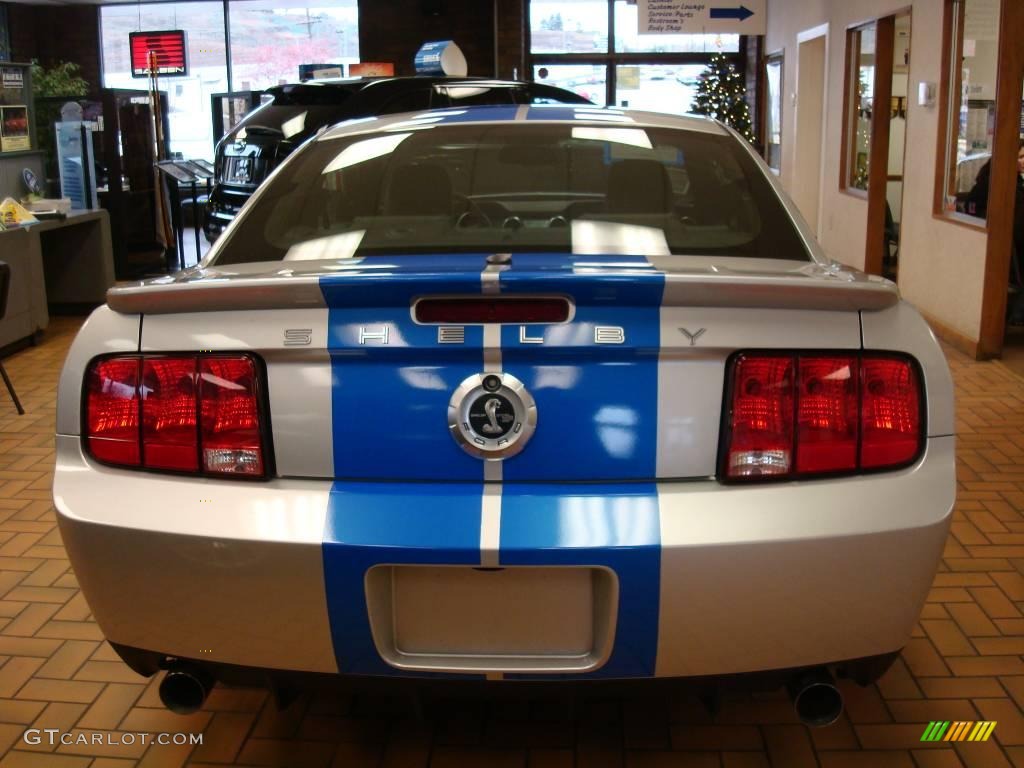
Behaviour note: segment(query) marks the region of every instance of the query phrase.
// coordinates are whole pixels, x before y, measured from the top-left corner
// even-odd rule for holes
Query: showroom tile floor
[[[418,719],[409,701],[308,694],[280,713],[263,691],[217,689],[201,713],[183,718],[161,709],[154,684],[128,671],[104,642],[72,575],[56,526],[50,498],[56,382],[63,358],[80,320],[56,317],[40,346],[20,352],[5,361],[29,414],[19,417],[0,390],[0,755],[0,768],[27,766],[47,768],[208,765],[357,766],[469,768],[474,766],[568,768],[610,767],[833,768],[997,768],[1024,765],[1024,380],[999,363],[977,363],[949,349],[958,391],[959,501],[943,563],[916,631],[902,657],[878,685],[865,689],[843,684],[848,709],[839,723],[811,732],[797,722],[783,694],[726,698],[713,719],[696,700],[685,696],[567,701],[563,699],[427,701]],[[75,728],[79,732],[203,732],[202,747],[81,745],[57,748],[28,744],[21,738],[26,728]],[[922,746],[920,736],[929,720],[997,720],[991,741]]]

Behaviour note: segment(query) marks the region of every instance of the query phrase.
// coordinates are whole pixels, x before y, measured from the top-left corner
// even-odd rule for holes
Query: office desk
[[[65,220],[45,220],[31,226],[0,232],[0,259],[11,266],[11,282],[7,313],[0,321],[0,346],[32,336],[47,327],[49,320],[48,304],[86,308],[104,303],[106,290],[115,283],[108,212],[100,210],[72,211]]]

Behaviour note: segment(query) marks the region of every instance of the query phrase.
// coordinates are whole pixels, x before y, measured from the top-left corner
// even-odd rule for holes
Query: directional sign
[[[690,0],[638,0],[639,34],[672,34],[687,33],[736,34],[761,35],[766,34],[766,10],[767,0],[709,0],[705,2],[694,2]]]

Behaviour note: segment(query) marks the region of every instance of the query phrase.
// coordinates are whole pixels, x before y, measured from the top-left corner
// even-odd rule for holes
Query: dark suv
[[[539,83],[472,78],[418,76],[317,81],[277,86],[266,91],[273,99],[253,110],[217,143],[215,154],[215,179],[204,219],[204,230],[207,240],[214,241],[270,172],[289,153],[323,126],[355,118],[450,107],[488,105],[587,104],[589,100],[570,91]]]

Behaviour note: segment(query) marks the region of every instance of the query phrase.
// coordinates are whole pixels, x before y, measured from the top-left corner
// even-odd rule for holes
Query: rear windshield
[[[212,263],[348,258],[376,254],[515,252],[565,252],[578,254],[715,255],[811,260],[781,202],[755,161],[732,136],[671,129],[564,123],[438,124],[416,119],[386,132],[345,136],[312,142],[299,151],[249,204]]]

